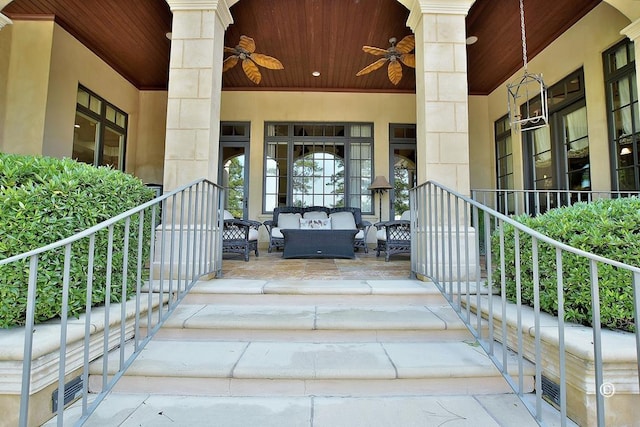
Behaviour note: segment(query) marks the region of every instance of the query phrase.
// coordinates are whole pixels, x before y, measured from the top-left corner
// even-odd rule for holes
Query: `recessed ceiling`
[[[256,51],[280,59],[285,70],[260,69],[263,78],[259,86],[247,79],[240,66],[223,74],[224,90],[306,90],[372,92],[415,92],[415,71],[403,65],[403,77],[397,86],[390,83],[385,67],[358,78],[355,73],[378,58],[362,51],[363,44],[388,49],[390,37],[400,38],[412,32],[406,26],[408,11],[395,0],[241,0],[231,8],[234,19],[225,36],[225,46],[234,47],[242,34],[255,39]],[[13,0],[1,12],[13,20],[30,19],[53,19],[140,89],[165,90],[167,86],[170,44],[165,34],[171,31],[171,13],[165,0],[112,0],[89,3],[85,0]],[[467,35],[478,37],[478,42],[467,47],[468,56],[469,94],[489,94],[522,66],[519,5],[518,0],[476,0],[467,17]],[[602,0],[525,0],[525,10],[528,58],[532,58],[598,4]],[[312,71],[320,71],[320,77],[312,77]]]

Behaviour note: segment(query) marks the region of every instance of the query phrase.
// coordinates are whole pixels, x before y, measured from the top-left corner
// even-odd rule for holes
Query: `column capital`
[[[12,24],[12,22],[9,18],[4,15],[0,13],[0,30],[1,30],[7,25]]]
[[[167,4],[169,5],[172,12],[179,11],[194,11],[213,10],[219,18],[225,29],[233,22],[233,19],[228,5],[225,0],[166,0]]]
[[[474,4],[475,0],[414,0],[411,8],[410,9],[410,14],[407,20],[407,24],[415,31],[415,29],[424,14],[442,14],[467,15],[470,8]]]
[[[636,40],[640,39],[640,19],[638,19],[626,27],[622,29],[620,33],[627,36],[630,40],[636,42]]]

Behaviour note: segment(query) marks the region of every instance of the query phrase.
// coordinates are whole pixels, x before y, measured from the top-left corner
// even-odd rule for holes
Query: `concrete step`
[[[162,393],[179,395],[236,396],[372,396],[481,395],[510,392],[510,388],[433,283],[411,280],[353,280],[339,281],[243,280],[204,280],[195,286],[118,382],[116,393]],[[100,360],[91,365],[90,390],[100,390],[102,364]],[[120,354],[109,354],[109,375],[114,375]],[[533,369],[525,380],[527,390],[533,390]],[[513,355],[508,355],[512,360],[511,366],[518,366]]]
[[[135,394],[116,393],[108,395],[85,425],[98,426],[202,426],[206,425],[227,426],[293,427],[308,426],[355,427],[421,427],[428,426],[535,427],[539,426],[520,400],[512,394],[465,396],[412,396],[366,397],[316,396],[298,397],[235,397],[183,396],[139,393]],[[65,426],[74,426],[73,422],[81,416],[81,405],[76,405],[65,411]],[[545,424],[550,427],[561,426],[550,416],[544,416]],[[57,427],[55,418],[43,427]]]
[[[285,339],[291,341],[333,342],[458,340],[472,339],[466,327],[433,284],[414,280],[388,280],[300,281],[226,280],[201,281],[191,291],[156,336],[161,339],[207,339],[257,341]]]
[[[434,283],[414,280],[277,280],[219,279],[198,282],[182,302],[188,304],[222,304],[297,305],[323,304],[346,305],[361,304],[374,305],[423,305],[433,303],[447,304]]]
[[[145,347],[140,355],[116,385],[115,392],[223,396],[360,396],[455,395],[508,393],[510,389],[484,352],[473,342],[367,342],[355,343],[200,341],[153,340]],[[89,385],[91,390],[100,390],[102,362],[98,361],[92,367]],[[115,370],[119,354],[112,354],[108,365]],[[532,374],[526,381],[526,389],[533,389]],[[512,366],[516,365],[515,358],[511,354]]]

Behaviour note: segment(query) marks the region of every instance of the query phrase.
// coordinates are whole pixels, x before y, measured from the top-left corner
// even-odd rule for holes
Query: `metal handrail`
[[[534,326],[533,331],[535,347],[531,362],[535,365],[535,405],[522,400],[539,424],[544,425],[542,405],[542,369],[544,364],[541,353],[540,276],[538,265],[538,249],[541,243],[551,246],[556,252],[556,287],[559,303],[557,320],[559,341],[559,404],[562,426],[567,425],[567,415],[564,298],[562,259],[564,254],[570,253],[588,260],[590,272],[595,390],[602,391],[606,384],[603,375],[602,335],[598,277],[598,266],[605,264],[630,272],[632,279],[634,316],[637,323],[640,318],[640,268],[575,248],[544,235],[478,201],[460,194],[434,182],[428,182],[411,190],[412,274],[429,277],[439,288],[519,397],[523,398],[524,338],[531,333],[522,329],[522,272],[520,266],[520,236],[531,236]],[[505,223],[514,228],[515,248],[515,276],[517,292],[517,336],[513,340],[507,337],[507,306],[505,268]],[[597,421],[599,426],[605,426],[605,395],[599,391],[596,396]],[[507,350],[517,352],[518,361],[517,374],[511,375],[508,370]],[[640,372],[640,328],[635,329],[635,364]],[[503,275],[493,283],[494,262],[499,263]],[[499,249],[493,253],[490,242],[492,231],[499,240]],[[487,253],[483,257],[480,249],[482,242]],[[485,233],[476,232],[483,226]],[[500,345],[506,350],[500,354]],[[482,273],[482,267],[486,272],[486,279]],[[637,385],[640,391],[640,374]],[[499,321],[502,329],[495,327]],[[622,194],[609,194],[614,197]]]
[[[62,426],[64,422],[65,377],[71,372],[82,369],[82,415],[75,425],[83,425],[199,278],[206,275],[220,275],[222,270],[222,241],[224,188],[203,178],[190,183],[67,238],[31,251],[1,260],[0,265],[28,262],[29,268],[24,344],[18,425],[22,427],[32,424],[29,419],[34,351],[35,313],[39,258],[50,251],[63,250],[64,263],[59,275],[62,280],[62,303],[60,319],[60,359],[57,378],[58,392],[57,425]],[[89,244],[86,282],[87,286],[85,311],[80,320],[84,320],[84,336],[82,340],[82,360],[68,361],[67,336],[71,274],[70,267],[74,245],[87,239]],[[102,356],[102,388],[89,406],[88,400],[89,364]],[[93,307],[94,273],[97,266],[106,268],[104,307]],[[96,235],[107,232],[108,237],[106,265],[98,266],[95,260]],[[114,246],[117,242],[123,245],[121,271],[114,266]],[[103,331],[92,331],[92,316],[94,312],[104,316]],[[120,310],[112,310],[111,293],[120,292]],[[122,274],[122,289],[112,289],[112,279],[117,274]],[[126,282],[135,276],[135,295],[127,294]],[[121,226],[125,233],[121,241],[115,242],[114,229]],[[136,262],[135,274],[128,271],[130,255]],[[133,353],[125,358],[125,346],[133,344]],[[119,351],[117,361],[111,362],[107,355]],[[130,224],[138,222],[137,238]],[[128,305],[134,305],[133,316],[127,312]],[[119,323],[119,329],[112,331],[111,323]],[[143,261],[143,255],[148,249],[149,259]],[[111,314],[120,315],[119,319],[110,319]],[[146,231],[150,237],[148,241],[144,237]]]

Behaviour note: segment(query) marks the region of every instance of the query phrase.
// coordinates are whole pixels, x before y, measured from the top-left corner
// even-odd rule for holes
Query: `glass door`
[[[248,161],[247,148],[243,146],[229,146],[223,143],[222,149],[220,175],[219,184],[226,188],[225,199],[225,209],[232,213],[235,218],[248,218]]]
[[[224,205],[226,210],[232,213],[235,218],[248,219],[249,181],[249,148],[250,144],[249,135],[249,123],[233,123],[223,122],[221,125],[219,167],[218,183],[226,189]]]
[[[402,213],[409,210],[409,190],[417,185],[416,156],[416,151],[415,144],[391,144],[392,158],[390,177],[390,183],[392,186],[391,194],[390,219],[400,219]]]

